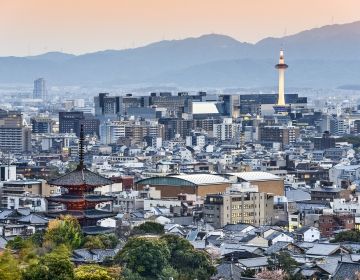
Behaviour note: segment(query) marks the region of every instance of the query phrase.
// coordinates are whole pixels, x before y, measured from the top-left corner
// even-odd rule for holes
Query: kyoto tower
[[[284,82],[285,84],[285,71],[288,67],[284,60],[284,52],[281,48],[280,52],[279,63],[275,65],[275,68],[278,69],[279,74],[278,95],[278,101],[276,105],[274,107],[275,112],[278,113],[287,113],[288,111],[288,107],[285,103]]]

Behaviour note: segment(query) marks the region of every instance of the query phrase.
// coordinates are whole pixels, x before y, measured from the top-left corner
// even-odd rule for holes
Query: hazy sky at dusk
[[[289,35],[300,31],[333,23],[345,23],[360,20],[360,0],[354,0],[0,0],[0,56],[13,55],[30,55],[51,51],[60,51],[77,54],[107,49],[120,49],[140,46],[164,39],[178,39],[210,33],[217,33],[229,35],[241,41],[255,42],[265,37],[272,36],[279,37],[285,34]]]

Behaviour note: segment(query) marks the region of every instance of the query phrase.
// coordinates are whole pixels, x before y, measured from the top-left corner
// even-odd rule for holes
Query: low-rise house
[[[269,243],[269,246],[276,243],[280,241],[285,242],[292,242],[295,240],[291,236],[283,232],[277,231],[275,231],[266,237]]]
[[[264,269],[269,265],[267,257],[260,257],[256,258],[244,259],[239,260],[239,265],[243,270],[250,269],[248,270],[253,270],[256,272],[260,271],[260,270]]]
[[[356,273],[359,273],[360,271],[360,263],[356,262],[340,262],[334,274],[332,279],[337,280],[352,279],[356,279],[355,277]]]
[[[295,240],[298,241],[313,242],[319,240],[320,240],[320,232],[317,228],[313,227],[304,226],[294,231]]]
[[[293,243],[289,242],[279,241],[272,245],[265,251],[267,255],[270,255],[278,253],[284,251],[295,254],[302,254],[306,251],[304,249],[300,247]]]
[[[327,256],[331,256],[343,254],[349,254],[349,251],[344,247],[339,244],[327,243],[314,243],[313,247],[312,247],[306,251],[306,255],[310,257],[317,257],[321,256],[323,257]]]
[[[9,238],[17,236],[26,236],[34,234],[35,232],[45,230],[49,221],[44,217],[37,214],[30,213],[30,209],[20,209],[14,210],[6,209],[1,211],[0,212],[0,235],[6,238]]]
[[[243,273],[244,269],[243,269],[237,265],[231,262],[223,262],[216,267],[216,272],[215,276],[211,277],[211,280],[221,280],[226,279],[239,280],[243,279],[241,275]]]
[[[97,263],[101,264],[102,263],[107,259],[113,259],[117,253],[119,251],[116,249],[78,249],[73,251],[72,258],[71,258],[73,262],[77,264],[86,263]]]

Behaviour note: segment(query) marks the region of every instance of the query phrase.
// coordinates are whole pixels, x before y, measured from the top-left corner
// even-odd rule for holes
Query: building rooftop
[[[188,174],[184,175],[174,175],[169,177],[171,177],[180,179],[188,181],[196,185],[219,184],[224,183],[229,183],[229,181],[225,178],[221,176],[210,174],[194,174],[186,175]]]
[[[230,175],[235,176],[243,180],[248,181],[260,181],[277,180],[281,180],[281,177],[280,177],[268,172],[256,171],[252,171],[250,172],[243,172],[231,173],[227,173]]]
[[[192,106],[193,108],[193,114],[219,114],[219,112],[215,102],[193,102]]]

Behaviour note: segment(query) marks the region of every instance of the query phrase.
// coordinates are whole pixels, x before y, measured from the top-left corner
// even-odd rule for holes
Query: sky
[[[120,49],[137,47],[161,40],[183,39],[189,37],[197,37],[204,34],[215,33],[228,35],[238,40],[253,43],[266,37],[279,37],[296,33],[300,31],[334,23],[346,23],[360,20],[360,0],[355,0],[0,0],[0,56],[21,56],[34,55],[51,51],[59,51],[76,54],[80,54],[108,49]]]

